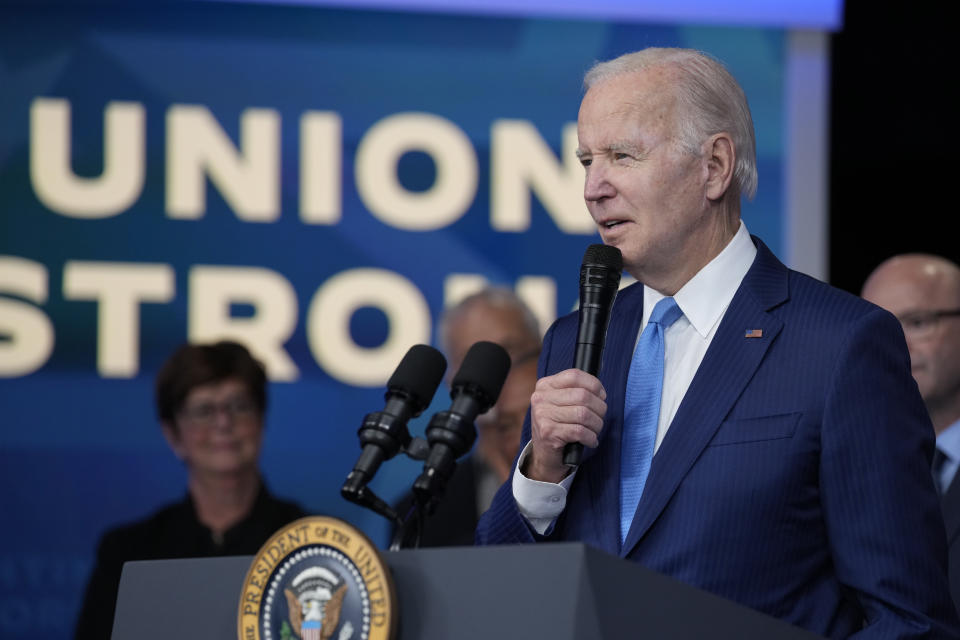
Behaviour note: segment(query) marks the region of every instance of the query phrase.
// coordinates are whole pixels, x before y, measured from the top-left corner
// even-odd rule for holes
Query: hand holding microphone
[[[596,377],[600,370],[603,348],[612,305],[618,289],[622,268],[622,256],[617,248],[595,243],[587,248],[581,265],[579,319],[573,367],[591,375],[585,376],[572,369],[540,379],[531,401],[531,424],[533,439],[533,450],[522,472],[533,479],[556,483],[581,461],[584,443],[596,442],[606,410],[605,392]]]
[[[622,254],[616,247],[600,244],[588,246],[583,258],[580,275],[579,323],[574,363],[574,367],[595,376],[599,373],[607,328],[614,299],[618,290],[622,269]],[[583,451],[583,446],[580,442],[567,443],[564,449],[563,463],[572,468],[579,465]]]

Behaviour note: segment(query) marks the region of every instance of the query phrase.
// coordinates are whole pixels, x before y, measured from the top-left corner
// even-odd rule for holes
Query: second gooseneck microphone
[[[430,447],[423,471],[413,485],[414,494],[419,504],[425,506],[429,513],[441,495],[455,467],[455,461],[470,450],[476,438],[475,418],[495,405],[510,368],[510,357],[500,345],[482,341],[474,344],[467,353],[460,368],[451,384],[451,409],[435,414],[425,431]]]
[[[607,328],[614,299],[618,290],[623,266],[621,251],[615,247],[601,244],[593,244],[588,247],[584,255],[580,272],[579,320],[574,363],[574,367],[595,376],[599,373]],[[565,445],[563,453],[563,462],[569,466],[578,466],[582,457],[583,447],[581,443],[576,442]]]

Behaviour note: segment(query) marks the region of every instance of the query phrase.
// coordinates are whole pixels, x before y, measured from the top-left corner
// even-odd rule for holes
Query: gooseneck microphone
[[[391,509],[365,488],[372,478],[382,462],[391,458],[410,443],[411,438],[406,426],[409,419],[417,416],[429,405],[446,369],[446,360],[438,350],[426,345],[419,344],[410,348],[387,383],[384,410],[367,414],[358,433],[363,451],[341,489],[341,493],[346,499],[364,506],[369,506],[382,513],[384,508],[392,513]]]
[[[601,244],[593,244],[588,247],[583,258],[580,274],[579,321],[574,362],[574,367],[595,376],[599,373],[607,328],[614,299],[618,290],[623,266],[621,251],[615,247]],[[569,466],[576,466],[580,464],[584,446],[577,441],[565,445],[563,452],[563,463]]]
[[[475,418],[495,405],[510,368],[510,357],[500,345],[490,342],[481,341],[474,344],[467,353],[459,370],[451,383],[451,393],[452,403],[450,409],[436,414],[431,420],[426,430],[426,437],[431,447],[422,472],[413,485],[414,494],[418,503],[431,512],[442,494],[455,467],[455,461],[470,450],[476,438]]]

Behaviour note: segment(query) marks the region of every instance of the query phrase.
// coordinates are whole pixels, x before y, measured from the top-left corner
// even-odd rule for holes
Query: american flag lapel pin
[[[762,329],[750,329],[745,332],[745,338],[761,338],[763,334]]]

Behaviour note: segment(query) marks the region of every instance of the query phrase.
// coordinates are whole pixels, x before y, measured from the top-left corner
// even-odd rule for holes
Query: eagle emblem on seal
[[[341,609],[347,590],[347,584],[339,580],[334,573],[322,567],[315,566],[305,569],[296,575],[284,593],[287,601],[291,628],[300,640],[328,640],[333,637],[339,623]],[[353,634],[353,625],[347,620],[336,640],[348,640]]]

